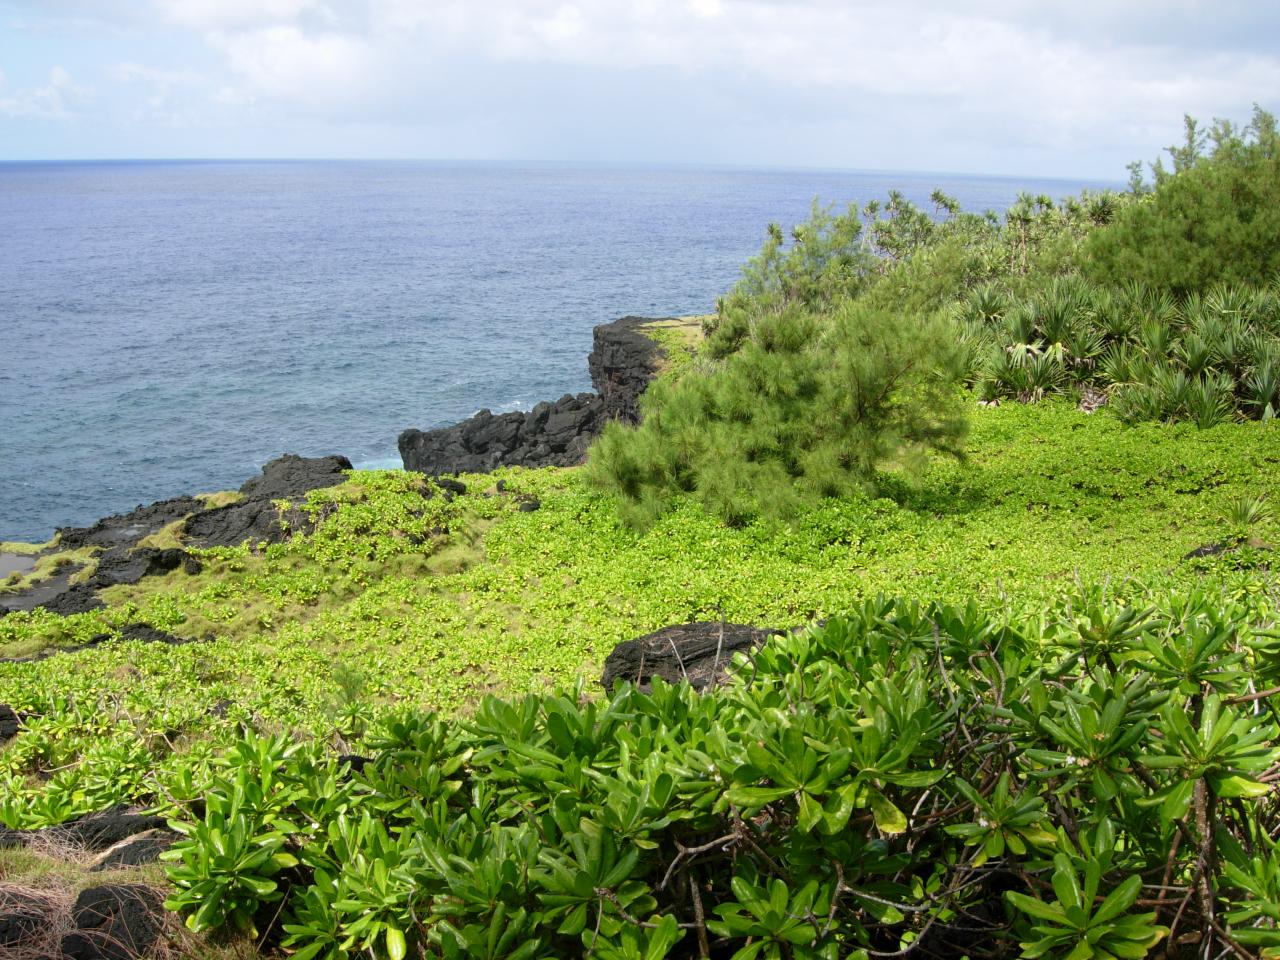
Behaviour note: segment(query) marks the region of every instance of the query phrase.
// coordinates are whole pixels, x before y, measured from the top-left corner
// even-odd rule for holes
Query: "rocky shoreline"
[[[647,318],[631,316],[595,327],[588,365],[595,393],[566,394],[556,401],[539,403],[530,411],[494,415],[488,408],[460,423],[431,431],[405,430],[397,442],[405,469],[431,475],[486,472],[501,466],[543,467],[576,465],[584,460],[587,448],[606,423],[615,420],[632,423],[639,420],[638,399],[654,375],[663,350],[642,328],[669,318]]]
[[[170,529],[188,547],[236,546],[245,542],[275,543],[309,527],[309,519],[296,505],[310,490],[343,483],[353,464],[343,455],[309,458],[287,454],[264,465],[261,474],[243,483],[234,502],[212,507],[199,497],[186,496],[160,501],[102,519],[89,526],[58,528],[55,547],[21,559],[32,562],[47,554],[88,549],[95,553],[92,574],[78,577],[84,566],[72,563],[22,590],[0,592],[0,615],[39,607],[64,616],[100,608],[99,590],[182,568],[192,574],[200,572],[200,560],[181,547],[155,547],[145,542]],[[406,430],[400,435],[399,445],[405,469],[433,476],[490,471],[500,466],[569,466],[582,462],[591,441],[610,420],[638,421],[638,398],[656,373],[663,351],[643,330],[660,318],[627,317],[595,327],[588,365],[596,393],[584,393],[538,404],[530,412],[495,415],[486,409],[460,423],[433,431]],[[292,506],[282,511],[279,502],[288,500]]]

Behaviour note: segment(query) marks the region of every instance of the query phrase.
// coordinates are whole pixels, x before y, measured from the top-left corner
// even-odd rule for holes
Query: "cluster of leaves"
[[[1127,422],[1189,420],[1203,429],[1233,418],[1270,419],[1280,410],[1280,281],[1265,288],[1220,286],[1179,299],[1134,282],[1116,289],[1095,286],[1077,276],[1059,277],[1029,299],[1012,299],[998,286],[980,286],[955,306],[971,354],[970,378],[983,400],[1009,396],[1028,403],[1055,394],[1107,396],[1115,413]]]
[[[227,927],[278,941],[298,957],[603,957],[864,958],[888,953],[1083,958],[1140,957],[1162,940],[1280,955],[1280,809],[1271,783],[1280,777],[1278,632],[1257,607],[1194,591],[1140,608],[1086,590],[1029,623],[980,609],[877,599],[816,629],[772,639],[751,658],[738,658],[730,685],[703,694],[657,681],[649,694],[621,684],[606,703],[584,698],[580,689],[511,702],[490,698],[459,724],[408,711],[389,718],[370,735],[368,761],[337,760],[282,738],[249,737],[218,762],[212,785],[176,805],[172,906],[197,930]]]
[[[756,317],[731,355],[709,371],[655,384],[642,397],[643,421],[637,428],[610,423],[591,451],[590,474],[597,484],[620,499],[623,519],[638,528],[650,527],[678,495],[693,494],[708,510],[734,526],[759,516],[794,517],[801,507],[824,497],[844,496],[872,485],[877,468],[889,462],[904,464],[935,449],[958,453],[966,424],[958,384],[962,372],[949,325],[941,316],[912,317],[874,309],[855,301],[845,301],[819,322],[814,314],[794,305]]]

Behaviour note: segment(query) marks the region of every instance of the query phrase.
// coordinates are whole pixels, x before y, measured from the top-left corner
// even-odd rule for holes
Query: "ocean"
[[[428,429],[460,420],[481,409],[514,410],[590,388],[586,364],[593,325],[629,314],[667,316],[710,312],[763,240],[766,224],[803,221],[814,199],[841,205],[882,197],[893,187],[922,205],[935,187],[959,198],[966,210],[1004,209],[1023,191],[1061,198],[1098,182],[927,174],[427,162],[172,162],[0,163],[0,539],[43,541],[61,525],[85,525],[104,515],[179,494],[235,488],[278,454],[344,454],[360,467],[399,466],[395,439],[404,428]]]

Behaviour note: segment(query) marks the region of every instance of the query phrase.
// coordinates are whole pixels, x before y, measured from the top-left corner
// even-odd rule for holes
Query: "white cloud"
[[[174,23],[203,30],[254,28],[267,24],[286,23],[293,21],[303,14],[320,6],[315,0],[156,0],[161,13]]]
[[[376,53],[363,38],[339,33],[306,34],[296,26],[276,26],[249,32],[220,34],[211,38],[214,45],[225,52],[230,70],[244,85],[243,94],[250,100],[261,98],[297,103],[319,108],[330,107],[341,110],[356,102],[362,102],[375,93],[380,72]]]
[[[1253,101],[1280,107],[1280,8],[1247,0],[964,0],[495,0],[93,0],[7,0],[31,15],[92,16],[137,35],[201,40],[215,61],[200,64],[203,81],[189,83],[158,54],[130,48],[131,63],[109,73],[159,116],[184,111],[196,123],[203,109],[209,124],[333,124],[335,142],[345,149],[345,124],[375,122],[410,130],[427,123],[474,124],[487,130],[526,129],[560,129],[565,157],[599,131],[621,129],[620,117],[669,141],[670,159],[705,159],[680,155],[679,133],[720,124],[744,142],[803,134],[833,144],[829,154],[855,166],[903,160],[883,143],[938,144],[938,155],[907,162],[944,165],[949,143],[1002,160],[1001,149],[1038,151],[1041,157],[1096,154],[1102,147],[1141,154],[1176,137],[1182,113],[1242,117]],[[54,78],[0,101],[7,114],[67,115],[77,107]],[[796,146],[789,154],[799,163],[810,159]],[[148,27],[139,27],[139,9],[152,17]],[[57,56],[80,76],[87,68]]]
[[[131,62],[112,65],[107,71],[108,75],[120,84],[140,87],[146,92],[132,111],[131,121],[135,123],[157,122],[170,126],[198,123],[202,114],[199,91],[208,85],[208,80],[200,74],[189,70],[173,70],[159,69]]]
[[[67,119],[81,112],[93,98],[93,88],[77,84],[69,72],[59,64],[50,69],[47,83],[31,89],[19,90],[7,96],[0,96],[0,116],[14,118]]]

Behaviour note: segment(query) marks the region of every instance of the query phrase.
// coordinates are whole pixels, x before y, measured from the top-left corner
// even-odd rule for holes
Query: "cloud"
[[[230,71],[241,81],[244,98],[251,102],[261,99],[286,101],[327,112],[340,111],[355,103],[364,103],[376,92],[380,71],[376,52],[363,38],[339,33],[308,34],[295,26],[280,25],[248,32],[217,34],[210,41],[225,53]]]
[[[436,145],[411,133],[429,128],[482,131],[471,147],[460,134],[447,142],[452,155],[478,155],[500,141],[507,156],[606,156],[613,136],[619,158],[633,157],[636,142],[674,161],[767,157],[769,162],[974,167],[1006,170],[1011,162],[1079,166],[1071,157],[1094,157],[1093,170],[1116,169],[1116,154],[1145,155],[1176,138],[1184,110],[1204,118],[1246,116],[1253,101],[1280,107],[1280,6],[1239,0],[1037,0],[617,0],[254,0],[0,0],[0,9],[96,17],[144,39],[126,57],[138,69],[110,77],[159,116],[182,107],[196,124],[203,110],[210,129],[241,123],[245,130],[330,127],[337,152],[350,151],[350,129],[375,124],[400,129],[393,142]],[[200,47],[203,84],[185,84],[163,74],[182,72],[186,63],[164,62],[165,38]],[[58,60],[80,74],[86,69],[58,54]],[[689,145],[717,143],[714,156]],[[8,104],[34,103],[32,90]],[[150,12],[150,23],[140,27],[138,10]]]
[[[143,99],[132,112],[131,121],[135,123],[157,122],[170,126],[200,122],[201,114],[198,92],[209,85],[208,79],[196,71],[159,69],[131,62],[113,64],[107,71],[108,76],[119,84],[140,87],[146,91]]]
[[[482,87],[502,64],[577,68],[605,77],[638,71],[674,71],[692,87],[752,89],[765,86],[818,102],[846,99],[852,113],[877,113],[871,101],[891,101],[918,112],[918,122],[963,136],[962,124],[993,125],[1021,142],[1053,150],[1094,137],[1109,143],[1132,135],[1133,128],[1175,128],[1182,113],[1236,113],[1253,101],[1280,96],[1280,59],[1274,51],[1248,49],[1246,38],[1280,18],[1240,3],[1159,5],[1141,0],[1121,6],[1102,0],[1051,1],[1033,6],[1013,0],[982,0],[962,5],[933,0],[849,3],[843,0],[492,0],[482,5],[469,0],[371,0],[359,5],[335,3],[325,8],[331,23],[359,24],[349,32],[310,33],[301,25],[223,42],[233,69],[257,98],[308,99],[310,69],[318,86],[331,90],[335,73],[354,91],[355,64],[376,65],[381,81],[333,102],[345,116],[359,95],[385,98],[364,103],[373,115],[382,115],[397,92],[412,89],[442,60],[466,71],[459,83]],[[1230,9],[1255,31],[1224,28],[1220,9]],[[305,0],[277,0],[298,9]]]
[[[68,70],[56,64],[50,70],[47,84],[33,88],[17,91],[7,96],[0,96],[0,116],[12,118],[68,119],[82,112],[92,99],[94,93],[91,87],[76,84]]]
[[[291,23],[303,14],[321,6],[314,0],[156,0],[161,14],[174,23],[203,30],[252,29],[268,24]]]

